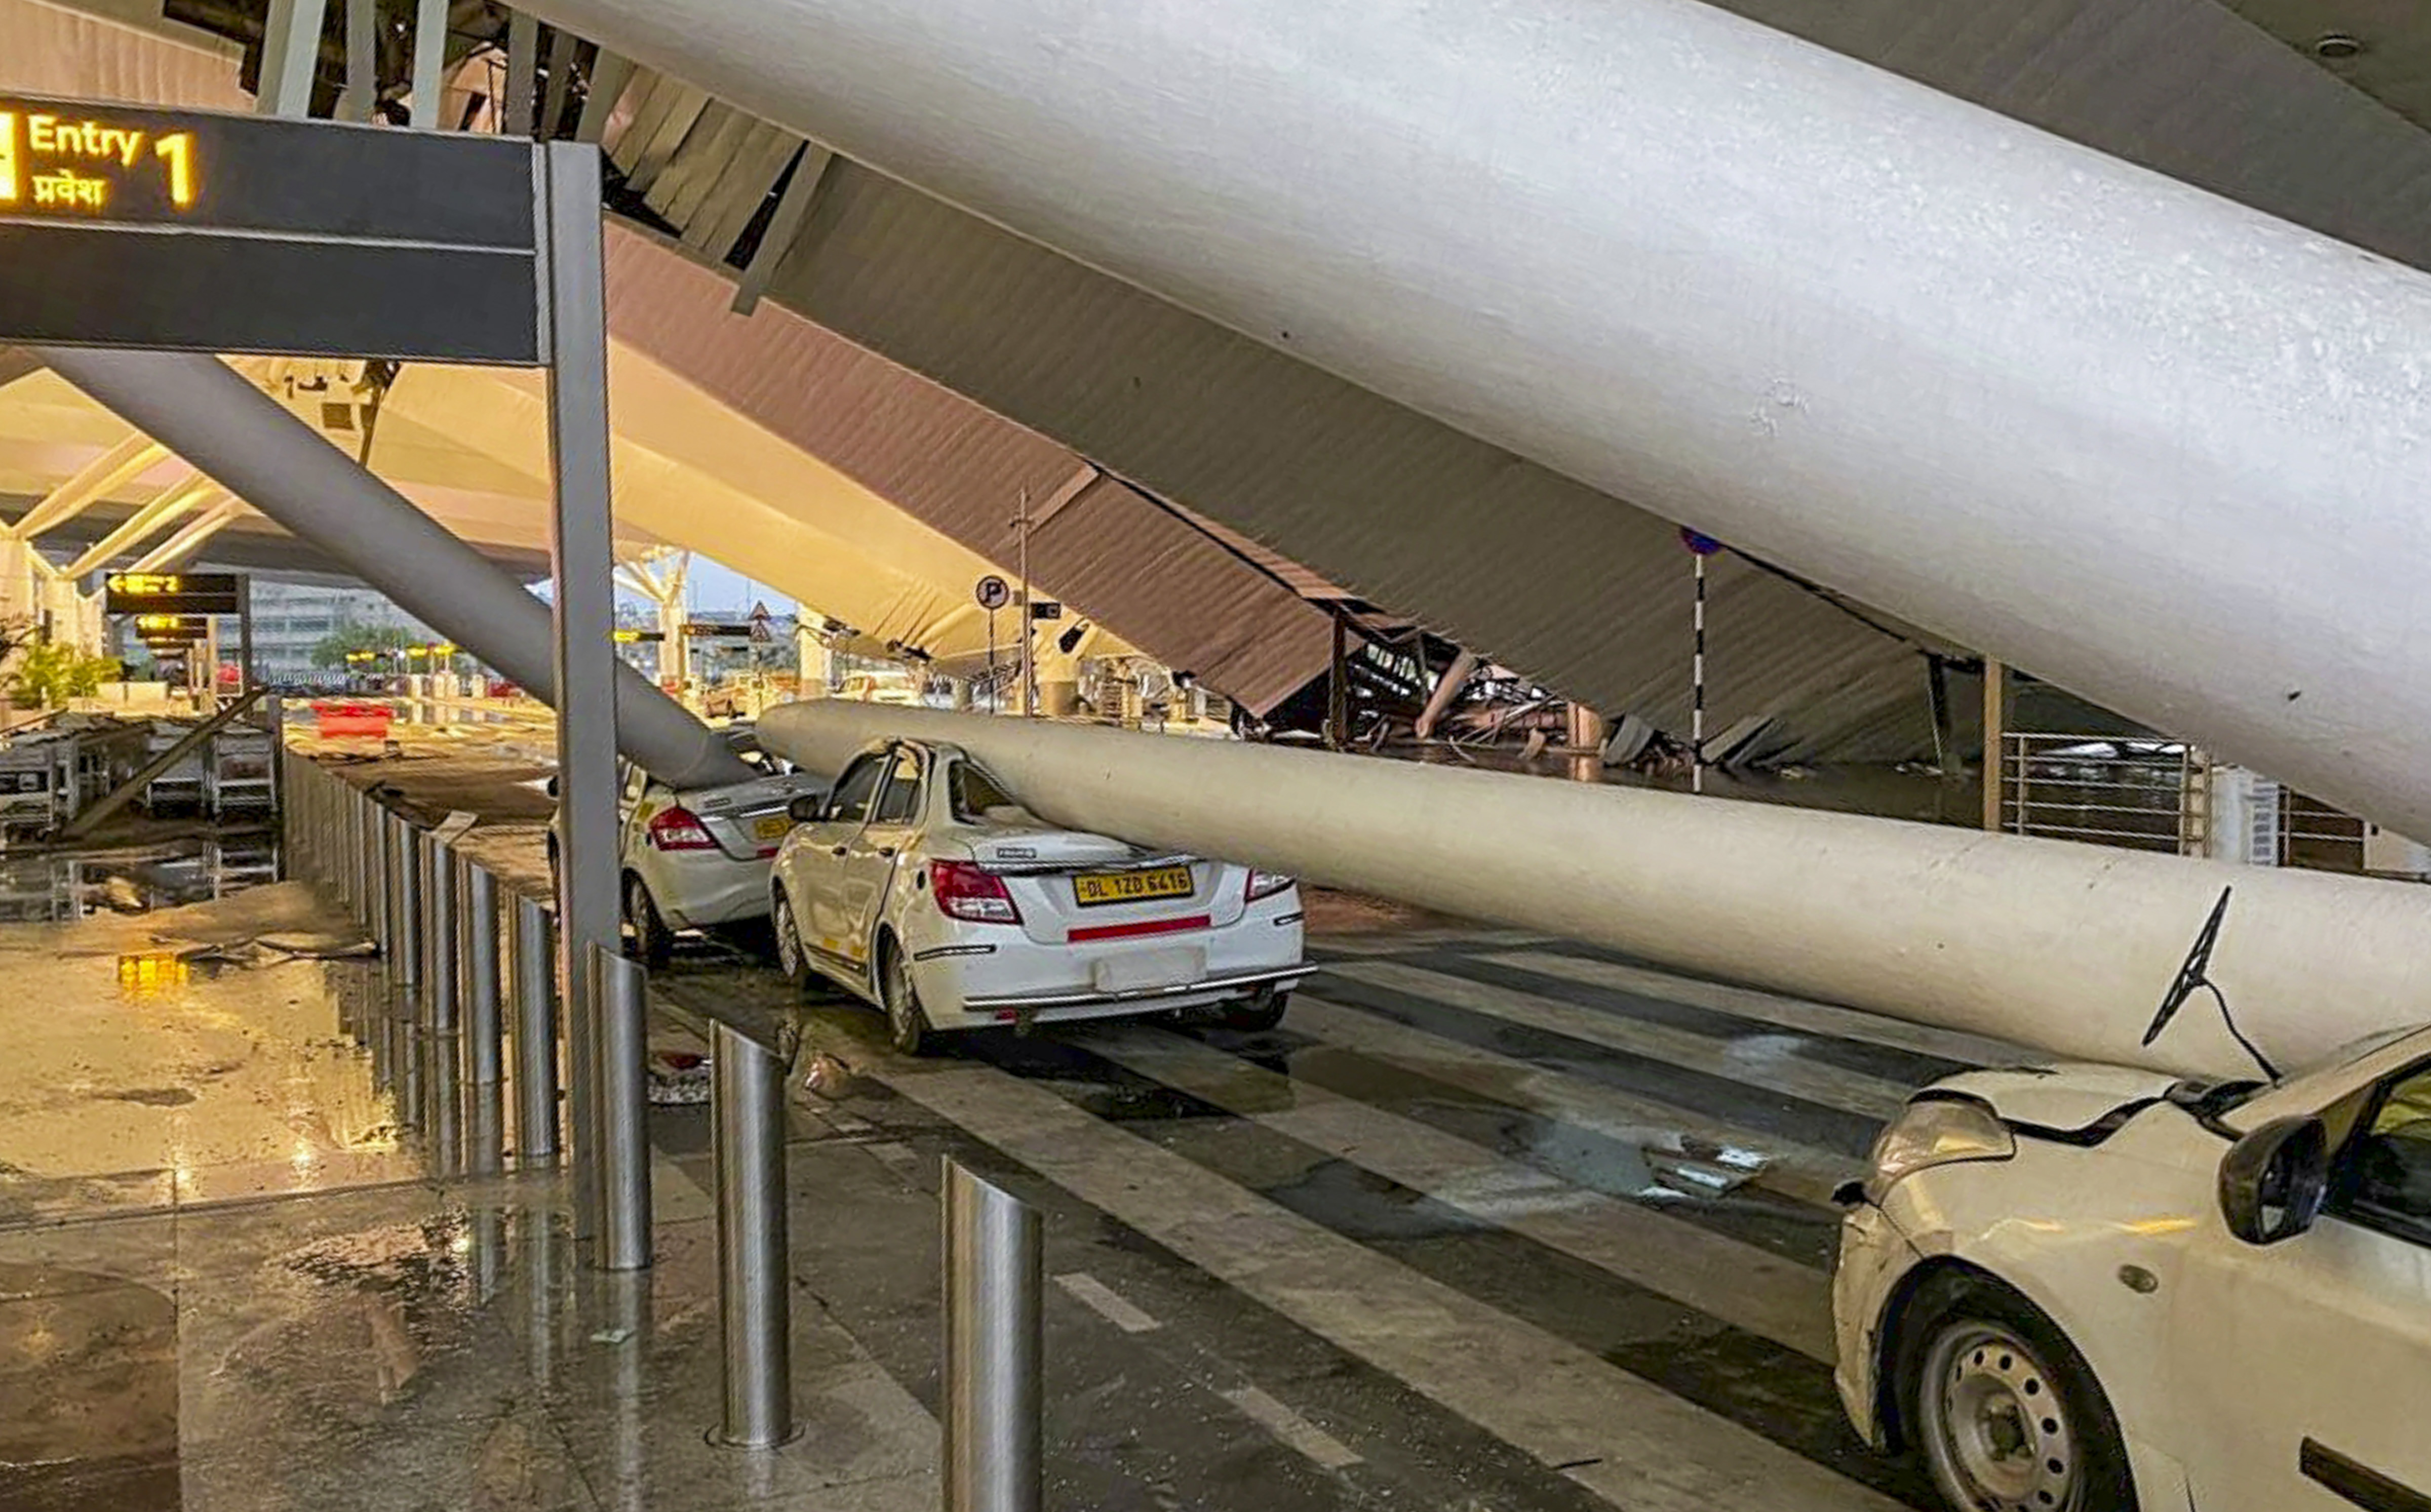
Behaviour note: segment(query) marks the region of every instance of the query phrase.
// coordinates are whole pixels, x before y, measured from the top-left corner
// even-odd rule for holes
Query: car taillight
[[[686,809],[678,806],[665,809],[653,815],[646,823],[647,840],[653,848],[664,851],[717,849],[716,842],[697,816]]]
[[[1018,924],[1022,919],[1002,879],[971,863],[941,860],[930,863],[931,891],[941,911],[950,917],[974,922]]]
[[[1295,884],[1296,879],[1286,874],[1253,869],[1249,872],[1247,883],[1245,901],[1254,902],[1289,889]]]

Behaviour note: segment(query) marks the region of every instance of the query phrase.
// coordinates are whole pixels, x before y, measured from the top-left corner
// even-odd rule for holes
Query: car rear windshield
[[[967,760],[955,763],[952,785],[952,802],[956,817],[966,824],[982,822],[991,809],[1019,807],[1017,800],[1009,796],[991,775]]]

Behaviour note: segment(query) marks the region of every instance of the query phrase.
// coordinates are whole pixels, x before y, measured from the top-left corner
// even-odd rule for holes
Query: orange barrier
[[[326,737],[364,737],[383,739],[388,735],[393,716],[393,709],[386,704],[344,701],[315,701],[311,706],[321,734]]]

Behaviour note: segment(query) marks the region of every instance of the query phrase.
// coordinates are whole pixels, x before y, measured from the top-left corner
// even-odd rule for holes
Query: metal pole
[[[1692,758],[1692,793],[1702,794],[1704,790],[1705,764],[1704,729],[1705,698],[1705,621],[1707,596],[1706,555],[1701,551],[1693,554],[1694,580],[1691,754]]]
[[[2008,680],[2004,664],[1987,656],[1983,672],[1983,756],[1981,761],[1983,811],[1983,830],[1995,833],[2004,829],[2005,768]]]
[[[713,1036],[713,1105],[724,1378],[722,1438],[730,1445],[769,1449],[794,1436],[790,1385],[790,1276],[782,1059],[751,1037],[719,1021]]]
[[[411,94],[410,123],[417,130],[440,130],[447,127],[440,114],[443,103],[442,80],[446,44],[448,0],[418,0],[411,65]]]
[[[505,1119],[502,1053],[501,982],[501,924],[497,879],[488,869],[468,860],[461,860],[463,941],[464,1009],[471,1105],[471,1168],[478,1173],[495,1172],[502,1167]]]
[[[540,899],[518,895],[514,904],[513,987],[514,999],[515,1077],[519,1092],[515,1147],[520,1159],[529,1162],[554,1160],[560,1151],[555,954],[551,920]]]
[[[1029,573],[1029,543],[1031,523],[1028,490],[1019,493],[1018,513],[1014,522],[1018,536],[1018,576],[1020,580],[1017,633],[1020,637],[1020,715],[1028,717],[1035,714],[1035,692],[1032,656],[1035,629],[1031,605],[1031,587]]]
[[[612,949],[589,947],[595,976],[595,1004],[598,1016],[598,1111],[602,1138],[597,1148],[602,1210],[600,1267],[611,1271],[645,1268],[651,1261],[651,1192],[646,1121],[646,978],[642,966]]]
[[[458,923],[455,856],[452,848],[426,832],[417,838],[424,916],[421,982],[427,1026],[435,1033],[453,1034],[460,1029],[460,934]]]
[[[423,936],[422,879],[416,849],[417,829],[401,815],[391,814],[391,857],[392,927],[394,945],[392,986],[410,999],[418,993],[424,961]]]
[[[381,860],[381,838],[377,819],[378,811],[367,793],[350,786],[353,796],[354,848],[351,859],[363,882],[362,895],[358,911],[359,919],[378,937],[386,933],[386,871]]]
[[[943,1368],[945,1399],[941,1438],[946,1512],[1037,1512],[1042,1504],[1041,1235],[1037,1214],[1024,1202],[947,1159],[942,1196],[946,1333]]]
[[[640,1140],[637,1107],[633,1128],[612,1130],[626,1109],[617,1103],[601,1122],[604,1031],[588,951],[613,949],[618,940],[614,723],[616,705],[608,414],[598,150],[586,145],[553,143],[542,147],[549,278],[547,313],[550,335],[549,438],[555,489],[551,536],[561,854],[559,913],[576,1120],[577,1220],[602,1216],[582,1195],[598,1189],[597,1173],[609,1136]],[[646,1235],[637,1260],[632,1234],[604,1262],[646,1263]],[[618,1068],[638,1077],[640,1043],[633,1037],[633,1066]],[[641,1186],[646,1226],[646,1168],[636,1166]],[[590,1237],[602,1226],[586,1224],[578,1233]]]

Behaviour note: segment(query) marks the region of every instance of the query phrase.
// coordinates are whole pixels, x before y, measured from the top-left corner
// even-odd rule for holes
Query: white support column
[[[411,125],[414,129],[444,130],[449,124],[441,119],[444,98],[444,70],[446,43],[447,0],[418,0],[412,47]]]
[[[341,120],[366,124],[375,118],[377,92],[377,0],[345,0],[345,56],[346,86],[337,112]]]
[[[559,132],[570,89],[572,66],[578,40],[573,33],[560,29],[553,32],[546,62],[547,84],[535,135],[553,138]]]
[[[263,54],[257,95],[257,111],[261,114],[301,118],[310,116],[327,0],[271,0],[266,25]]]
[[[602,48],[598,51],[589,77],[586,95],[578,121],[575,141],[595,145],[602,141],[612,110],[636,69],[632,59]]]
[[[538,62],[538,17],[518,8],[510,14],[506,85],[502,109],[501,134],[528,138],[535,135],[534,108]]]

